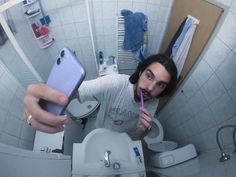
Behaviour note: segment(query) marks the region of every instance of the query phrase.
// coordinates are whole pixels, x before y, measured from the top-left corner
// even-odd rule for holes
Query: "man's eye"
[[[149,73],[146,73],[146,75],[149,80],[153,80],[153,76]]]
[[[160,83],[158,83],[159,88],[164,89],[166,86],[166,84]]]

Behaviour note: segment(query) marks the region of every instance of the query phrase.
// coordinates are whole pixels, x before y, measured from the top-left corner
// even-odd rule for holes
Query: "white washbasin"
[[[145,167],[142,149],[141,141],[132,141],[126,133],[120,133],[101,128],[100,129],[96,129],[91,132],[87,135],[82,143],[77,143],[73,145],[73,154],[72,171],[72,175],[76,176],[79,175],[111,175],[132,173],[136,173],[145,171]],[[110,151],[109,158],[109,166],[105,166],[104,153]],[[134,148],[139,151],[140,156],[136,156],[137,153],[135,153]]]

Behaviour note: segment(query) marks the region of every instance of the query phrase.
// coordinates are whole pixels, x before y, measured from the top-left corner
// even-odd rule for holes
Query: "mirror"
[[[42,0],[42,5],[46,15],[51,17],[50,31],[55,40],[52,46],[45,49],[39,48],[30,28],[28,19],[24,16],[21,3],[9,9],[16,28],[15,37],[32,64],[43,79],[46,80],[52,65],[57,58],[58,53],[62,47],[67,46],[74,50],[86,68],[88,72],[86,80],[98,77],[98,68],[96,56],[98,51],[103,51],[104,56],[116,55],[116,28],[115,15],[122,9],[130,9],[134,12],[141,11],[148,16],[149,20],[148,54],[157,53],[161,46],[168,20],[168,15],[171,9],[172,1],[140,0],[127,1],[121,0],[101,0],[97,1],[93,0],[70,0],[50,1]],[[200,93],[192,101],[190,106],[199,108],[199,111],[204,110],[203,107],[211,107],[202,115],[200,132],[194,129],[199,135],[195,134],[187,138],[183,138],[185,133],[188,132],[188,126],[183,129],[177,127],[175,131],[176,135],[167,131],[172,128],[167,125],[177,126],[179,120],[175,119],[174,112],[178,113],[177,118],[189,117],[189,108],[185,104],[181,92],[177,92],[177,97],[172,101],[160,115],[164,126],[167,132],[167,137],[179,140],[182,144],[192,142],[198,145],[199,149],[216,150],[217,146],[215,142],[215,133],[218,125],[223,124],[224,120],[203,118],[209,113],[209,117],[220,117],[214,115],[218,113],[224,117],[218,110],[221,110],[217,103],[209,104],[210,98],[206,102],[198,99],[203,97],[201,93],[197,92],[197,88],[209,79],[214,85],[214,81],[220,84],[216,93],[221,93],[226,90],[227,94],[223,95],[222,99],[226,102],[228,106],[225,120],[231,120],[231,123],[235,122],[235,111],[234,111],[236,99],[234,90],[235,86],[235,79],[231,77],[235,75],[234,64],[232,59],[236,52],[235,48],[236,44],[232,30],[235,26],[235,3],[221,2],[226,4],[230,9],[225,21],[216,37],[211,41],[213,45],[208,47],[210,53],[206,52],[206,54],[202,61],[195,68],[193,75],[186,83],[184,93],[189,94],[187,98],[192,98],[195,93]],[[0,57],[3,64],[1,66],[7,68],[1,70],[1,86],[4,91],[1,94],[1,100],[9,100],[3,105],[0,125],[6,125],[1,127],[1,142],[3,142],[24,148],[29,148],[33,142],[33,132],[25,123],[21,118],[23,106],[22,101],[24,95],[25,87],[30,83],[37,82],[36,78],[32,76],[27,68],[8,40],[4,45],[0,46]],[[188,123],[193,129],[196,124],[196,120]],[[217,150],[214,163],[218,163],[218,156],[220,155]],[[224,59],[228,59],[226,64],[219,68]],[[226,138],[226,142],[229,146],[232,139]],[[177,110],[182,106],[186,109],[181,112]],[[219,78],[210,76],[214,75],[217,70]],[[211,130],[210,135],[207,136],[207,127]],[[210,87],[205,86],[205,94],[210,92],[206,90]],[[227,71],[231,71],[230,76],[227,75]],[[175,136],[181,134],[181,139]],[[14,127],[20,127],[17,131]],[[194,112],[196,116],[199,112]],[[9,119],[4,118],[11,116]],[[215,99],[214,95],[210,95]]]
[[[116,56],[116,14],[119,14],[121,9],[130,9],[134,12],[141,11],[148,16],[149,20],[148,26],[149,34],[148,49],[149,53],[157,53],[160,47],[161,40],[164,34],[165,28],[167,24],[168,13],[171,6],[171,1],[164,1],[160,7],[160,2],[150,1],[147,5],[146,1],[139,1],[135,2],[129,1],[103,1],[81,0],[77,1],[63,0],[65,1],[53,2],[41,1],[43,9],[51,18],[50,31],[55,40],[54,44],[43,50],[38,47],[36,38],[34,39],[30,25],[32,20],[25,17],[21,5],[14,6],[10,9],[17,32],[15,36],[19,44],[32,64],[44,81],[46,79],[52,65],[62,47],[67,46],[76,52],[77,55],[84,65],[87,70],[87,74],[86,79],[96,78],[98,75],[97,56],[99,51],[103,51],[104,58],[110,56]],[[159,12],[155,12],[157,8]]]

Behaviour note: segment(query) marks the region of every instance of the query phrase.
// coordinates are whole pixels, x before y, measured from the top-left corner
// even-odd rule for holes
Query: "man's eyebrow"
[[[155,76],[153,72],[152,73],[152,69],[151,71],[148,67],[147,69],[148,73],[149,71],[152,76]]]
[[[157,83],[168,85],[169,83],[170,82],[160,81]]]

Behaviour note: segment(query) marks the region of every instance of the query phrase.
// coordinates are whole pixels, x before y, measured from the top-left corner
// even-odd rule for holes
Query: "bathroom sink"
[[[85,138],[82,143],[77,143],[73,145],[73,152],[72,173],[75,177],[75,175],[112,175],[132,173],[142,172],[145,171],[145,168],[143,155],[141,141],[132,141],[126,133],[120,133],[101,128],[100,129],[96,129],[89,133]]]

